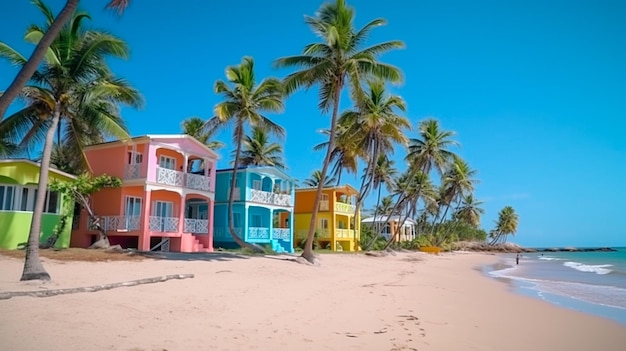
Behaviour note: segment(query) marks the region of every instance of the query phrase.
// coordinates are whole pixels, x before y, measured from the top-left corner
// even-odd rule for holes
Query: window
[[[320,219],[320,229],[328,229],[328,220],[329,219],[324,218]]]
[[[329,201],[329,197],[328,194],[323,193],[321,197],[321,201],[324,201],[328,202]]]
[[[257,214],[253,214],[252,217],[252,223],[251,227],[261,227],[261,216]]]
[[[152,209],[152,214],[153,216],[164,217],[172,217],[173,215],[173,202],[155,201],[153,206]]]
[[[239,188],[239,177],[236,177],[235,180],[235,188]]]
[[[253,184],[252,182],[253,189],[257,190],[261,190],[262,188],[262,182],[259,180],[253,180]]]
[[[49,190],[46,195],[47,196],[45,205],[44,209],[44,213],[58,213],[60,196],[58,192],[54,191],[50,192]]]
[[[176,161],[174,158],[166,156],[160,156],[159,161],[159,167],[168,169],[175,170],[176,162]]]
[[[29,188],[22,188],[22,194],[21,198],[20,211],[27,211],[28,209],[28,202]]]
[[[0,188],[0,210],[9,211],[13,210],[13,205],[15,189],[15,186],[1,185]]]
[[[143,155],[142,154],[138,152],[130,151],[129,153],[128,151],[128,156],[127,161],[128,159],[128,164],[141,164],[142,162]],[[133,157],[134,155],[134,159],[133,161]]]

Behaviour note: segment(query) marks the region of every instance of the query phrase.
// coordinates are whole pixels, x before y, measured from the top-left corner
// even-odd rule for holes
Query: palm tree
[[[376,220],[378,213],[379,206],[381,199],[381,192],[383,184],[390,188],[393,183],[394,178],[398,170],[394,166],[394,161],[389,159],[386,155],[380,155],[377,160],[373,170],[372,178],[371,182],[374,190],[378,190],[376,204],[374,213],[374,217]]]
[[[468,163],[459,157],[455,155],[449,169],[442,178],[442,182],[441,189],[442,189],[441,204],[446,206],[439,224],[442,224],[452,203],[456,201],[460,204],[460,202],[464,196],[472,193],[474,189],[474,185],[479,181],[473,178],[477,172],[469,167]]]
[[[384,81],[380,80],[368,80],[368,94],[363,96],[362,100],[357,102],[358,110],[343,112],[338,124],[348,126],[349,131],[345,133],[355,144],[356,150],[362,150],[362,154],[365,155],[366,167],[362,180],[356,204],[356,212],[359,212],[363,202],[373,184],[374,171],[380,155],[387,155],[392,154],[396,143],[405,146],[407,142],[404,131],[410,128],[410,122],[404,117],[397,114],[396,110],[406,112],[406,104],[401,97],[387,94]]]
[[[449,139],[456,134],[452,131],[444,131],[440,130],[438,121],[434,119],[429,119],[421,121],[418,128],[419,138],[413,138],[409,140],[408,152],[406,159],[410,162],[412,167],[428,174],[435,168],[439,175],[443,175],[455,155],[455,154],[447,149],[452,146],[459,146],[459,142]]]
[[[243,143],[243,149],[240,158],[241,165],[272,166],[281,169],[285,169],[286,167],[283,162],[283,149],[281,145],[277,143],[270,143],[268,132],[263,128],[257,126],[257,127],[252,128],[252,136],[245,136]]]
[[[391,211],[393,207],[393,197],[391,196],[386,196],[381,199],[381,200],[375,209],[375,213],[379,213],[381,215],[392,215]],[[375,217],[376,219],[376,214]]]
[[[509,234],[514,234],[517,232],[518,222],[519,218],[514,209],[510,206],[505,206],[499,213],[499,217],[496,223],[496,228],[490,232],[490,236],[492,240],[489,245],[493,245],[499,242],[505,243]]]
[[[186,119],[181,122],[181,128],[183,133],[193,137],[212,150],[217,150],[225,146],[223,142],[217,141],[210,141],[214,131],[209,130],[207,125],[205,121],[198,117],[193,116]]]
[[[128,48],[122,40],[108,34],[93,30],[84,30],[81,26],[82,20],[89,17],[86,13],[76,13],[67,25],[63,27],[60,35],[50,46],[41,69],[33,74],[33,84],[22,88],[21,97],[26,101],[26,106],[0,123],[0,133],[13,142],[18,141],[24,148],[44,140],[39,180],[29,237],[23,274],[20,280],[51,279],[39,260],[38,250],[42,216],[48,180],[48,174],[55,133],[63,120],[63,141],[76,158],[84,158],[83,148],[92,142],[104,140],[109,137],[128,138],[127,130],[119,113],[118,104],[122,103],[138,108],[142,101],[138,92],[122,80],[112,76],[105,62],[105,56],[124,58],[128,57]],[[8,45],[1,43],[0,55],[17,65],[26,65],[26,59]],[[26,38],[33,41],[43,37],[46,30],[32,25],[27,32]],[[50,10],[38,2],[48,20],[48,25],[52,22]]]
[[[382,19],[373,20],[359,30],[354,29],[355,10],[347,5],[345,0],[335,0],[335,2],[323,4],[314,17],[306,16],[305,21],[321,41],[305,46],[301,55],[281,58],[274,63],[278,67],[297,67],[302,69],[287,76],[284,81],[286,93],[290,94],[302,88],[307,89],[319,84],[319,107],[323,114],[331,111],[331,117],[329,142],[321,173],[323,179],[326,175],[331,159],[331,154],[335,147],[337,120],[341,94],[345,86],[349,86],[351,95],[356,102],[363,94],[361,84],[365,78],[376,77],[394,82],[401,82],[401,74],[399,69],[390,65],[381,63],[376,60],[377,56],[390,50],[405,47],[401,41],[388,41],[362,49],[362,45],[373,28],[387,23]],[[320,183],[316,193],[307,240],[302,256],[310,262],[315,260],[312,249],[319,205],[321,199],[323,183]]]
[[[234,241],[241,247],[246,247],[258,251],[258,247],[244,242],[235,232],[233,206],[237,172],[240,165],[240,156],[245,134],[243,129],[248,125],[255,127],[261,127],[281,137],[285,135],[285,130],[261,113],[268,112],[280,112],[284,110],[282,82],[274,78],[267,78],[257,84],[254,72],[254,60],[249,57],[244,57],[240,65],[227,67],[225,74],[228,82],[220,80],[216,81],[214,91],[225,99],[216,105],[214,111],[216,115],[206,122],[210,131],[234,124],[233,140],[236,144],[229,198],[228,215],[229,231]]]
[[[480,218],[483,213],[484,215],[484,209],[480,207],[484,202],[478,200],[474,198],[473,194],[470,193],[462,197],[460,206],[456,212],[455,217],[459,220],[463,221],[475,228],[477,228],[480,222]]]
[[[352,132],[347,127],[338,123],[336,130],[335,142],[335,146],[330,155],[330,162],[334,164],[330,173],[336,180],[337,185],[339,185],[344,171],[353,174],[357,173],[358,163],[358,159],[364,157],[364,150],[358,148],[356,142],[357,139],[353,134],[352,137],[346,134]],[[325,150],[328,148],[329,142],[325,141],[313,147],[314,151]],[[326,129],[320,131],[326,135],[330,136],[330,130]]]
[[[33,0],[34,4],[47,16],[47,29],[40,38],[35,49],[28,60],[24,62],[18,74],[5,92],[0,95],[0,120],[1,122],[7,109],[14,99],[18,97],[25,86],[33,76],[47,53],[49,48],[57,37],[63,28],[71,19],[78,6],[79,0],[68,0],[62,10],[55,18],[51,10],[40,0]],[[111,0],[106,7],[114,10],[121,14],[129,4],[131,0]]]
[[[325,188],[332,187],[335,182],[335,178],[326,176],[324,177],[322,176],[322,172],[319,170],[315,170],[311,175],[311,177],[304,180],[303,184],[309,187],[317,187],[321,184],[323,188]]]

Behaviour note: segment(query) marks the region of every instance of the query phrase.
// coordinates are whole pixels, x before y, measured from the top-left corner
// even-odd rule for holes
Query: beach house
[[[147,135],[124,141],[116,141],[89,146],[84,152],[94,175],[108,174],[122,179],[123,184],[120,188],[104,189],[93,195],[93,207],[109,237],[111,244],[118,244],[125,248],[136,248],[143,251],[154,250],[185,252],[196,252],[213,251],[213,207],[215,196],[215,178],[217,155],[206,146],[188,135]],[[87,247],[94,242],[96,233],[90,226],[86,212],[82,211],[78,225],[73,232],[71,244],[76,247]]]
[[[275,252],[293,252],[293,215],[295,181],[284,172],[274,167],[262,166],[247,166],[238,168],[236,173],[234,202],[233,209],[233,220],[236,233],[244,242],[270,245]],[[233,170],[229,169],[217,170],[216,181],[214,235],[214,246],[226,248],[235,247],[234,242],[228,228],[228,206]]]
[[[5,159],[0,161],[0,222],[1,226],[0,235],[0,249],[15,249],[25,244],[28,240],[39,179],[40,165],[35,162],[23,159]],[[55,231],[59,231],[54,248],[69,248],[74,201],[54,191],[47,191],[42,221],[40,242],[45,242]],[[49,181],[57,180],[64,181],[75,179],[75,176],[62,172],[51,167],[49,173]]]
[[[343,186],[329,187],[323,189],[322,196],[316,222],[316,237],[322,248],[328,248],[334,251],[353,251],[358,250],[358,243],[360,239],[360,213],[356,213],[355,203],[358,191],[348,184]],[[295,225],[296,245],[300,245],[302,241],[306,239],[311,219],[314,201],[317,188],[298,188],[295,193],[296,198],[295,215]]]
[[[397,215],[388,216],[386,215],[378,215],[375,217],[369,217],[362,220],[362,225],[367,226],[378,232],[382,232],[382,236],[389,241],[393,236],[394,242],[411,241],[416,238],[416,223],[413,219],[401,217]]]

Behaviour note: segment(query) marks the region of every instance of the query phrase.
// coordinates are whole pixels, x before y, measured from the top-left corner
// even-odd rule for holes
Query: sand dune
[[[222,255],[173,255],[171,259],[135,262],[65,263],[45,260],[44,265],[54,279],[50,282],[18,282],[22,265],[20,260],[0,257],[0,292],[89,286],[173,274],[192,273],[194,278],[95,292],[41,298],[19,297],[0,301],[0,350],[355,350],[623,350],[626,339],[626,327],[608,320],[553,306],[544,302],[511,293],[506,284],[483,276],[475,267],[497,260],[495,256],[478,254],[449,254],[434,256],[418,253],[400,253],[389,257],[341,254],[320,256],[322,264],[319,268],[271,258]]]

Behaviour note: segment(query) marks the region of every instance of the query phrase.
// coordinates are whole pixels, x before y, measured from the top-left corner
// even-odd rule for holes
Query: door
[[[171,202],[159,201],[155,201],[152,207],[152,216],[159,218],[158,230],[163,232],[166,231],[176,231],[176,228],[173,228],[173,224],[170,223],[170,220],[173,216],[173,203]]]
[[[125,229],[130,230],[135,230],[139,229],[139,219],[141,216],[141,198],[137,197],[133,197],[127,196],[126,198],[125,211]]]

